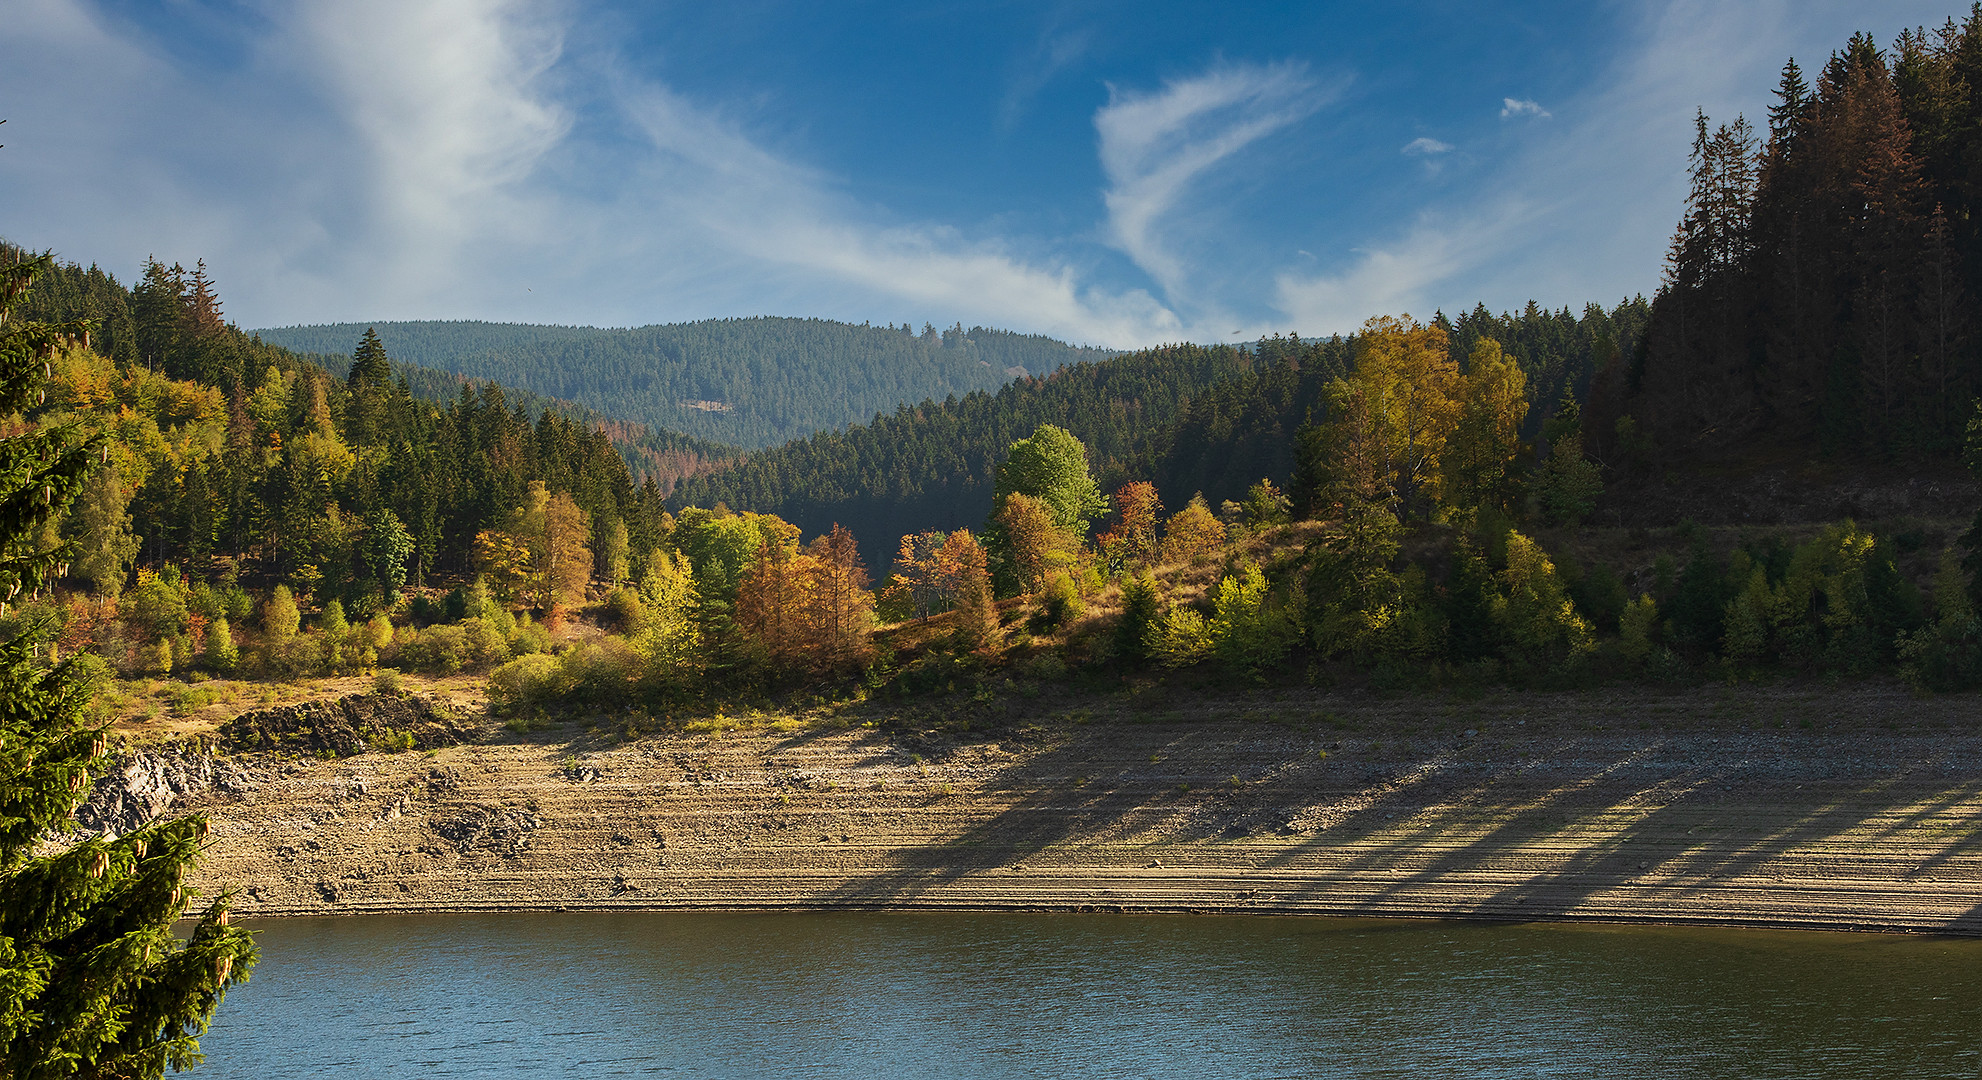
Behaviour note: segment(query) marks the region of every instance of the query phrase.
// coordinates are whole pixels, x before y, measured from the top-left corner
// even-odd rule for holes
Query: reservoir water
[[[1982,1076],[1982,940],[1696,929],[1258,918],[926,913],[585,913],[259,920],[264,957],[250,984],[233,989],[206,1039],[203,1078],[661,1075],[724,1078],[1283,1077],[1930,1078]]]

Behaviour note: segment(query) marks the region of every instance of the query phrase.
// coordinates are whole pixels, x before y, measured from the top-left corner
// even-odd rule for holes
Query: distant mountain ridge
[[[743,448],[764,447],[869,420],[905,404],[995,390],[1017,376],[1043,376],[1070,364],[1117,355],[1114,350],[1071,345],[1048,337],[957,325],[944,332],[801,318],[753,317],[617,329],[466,321],[347,323],[256,330],[263,341],[303,353],[349,356],[366,328],[375,328],[394,360],[479,380],[489,380],[586,406],[608,416]]]

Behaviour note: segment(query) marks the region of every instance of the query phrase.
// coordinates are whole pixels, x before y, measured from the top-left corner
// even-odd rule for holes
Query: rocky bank
[[[1982,715],[1973,696],[1918,698],[1896,687],[1801,687],[1391,698],[1288,692],[1156,702],[1131,695],[970,705],[980,716],[967,732],[928,722],[953,706],[940,705],[880,727],[821,725],[607,742],[593,733],[558,730],[525,738],[447,718],[425,749],[331,757],[269,737],[266,716],[232,726],[262,736],[135,757],[97,793],[116,821],[201,809],[215,825],[199,888],[235,890],[247,915],[627,908],[934,908],[1242,912],[1523,919],[1585,919],[1982,933]]]

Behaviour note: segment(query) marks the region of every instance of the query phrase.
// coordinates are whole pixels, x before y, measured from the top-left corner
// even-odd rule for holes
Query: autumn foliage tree
[[[869,590],[870,578],[860,558],[856,540],[851,532],[838,524],[830,532],[814,539],[806,548],[810,576],[807,612],[815,661],[824,671],[842,670],[863,664],[871,653],[870,639],[874,624],[874,596]]]
[[[1222,547],[1225,539],[1225,530],[1200,494],[1193,497],[1182,510],[1171,516],[1165,524],[1164,536],[1160,549],[1162,561],[1170,563],[1193,563],[1208,557]]]
[[[1134,481],[1120,487],[1112,498],[1116,519],[1109,529],[1096,538],[1096,543],[1111,572],[1146,566],[1157,554],[1159,524],[1164,510],[1155,485],[1145,481]]]
[[[1484,507],[1508,508],[1519,482],[1513,470],[1521,452],[1520,432],[1529,410],[1526,379],[1518,364],[1493,339],[1481,338],[1471,350],[1465,375],[1459,380],[1454,421],[1439,460],[1441,502],[1464,513]]]
[[[983,547],[966,528],[952,532],[938,553],[945,589],[953,599],[955,635],[959,644],[974,650],[993,649],[1003,635]]]
[[[922,619],[947,608],[950,601],[938,555],[950,535],[941,531],[926,531],[903,536],[889,578],[882,591],[882,602],[895,618],[911,617]]]
[[[1050,574],[1066,570],[1078,559],[1080,544],[1072,532],[1058,523],[1049,504],[1038,498],[1015,492],[1003,497],[994,520],[1003,538],[1008,571],[1019,592],[1028,594],[1040,591]]]
[[[787,543],[768,542],[762,543],[739,582],[735,602],[735,622],[761,646],[771,664],[787,670],[803,670],[810,667],[812,644],[809,608],[813,561],[810,555]]]

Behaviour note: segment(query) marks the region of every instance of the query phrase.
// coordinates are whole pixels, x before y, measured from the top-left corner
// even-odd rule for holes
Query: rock
[[[146,749],[125,751],[113,759],[113,767],[95,780],[89,800],[77,810],[76,819],[85,829],[126,835],[163,816],[181,799],[216,787],[236,796],[256,789],[261,778],[239,764],[187,745],[158,750]]]
[[[528,849],[532,832],[542,827],[543,821],[536,813],[507,807],[474,804],[453,817],[434,822],[431,826],[436,834],[454,845],[459,854],[468,855],[480,848],[511,859]]]
[[[392,751],[432,749],[459,744],[471,734],[471,728],[446,705],[438,705],[424,698],[377,694],[363,694],[252,711],[235,717],[218,731],[224,747],[236,750],[288,750],[332,757],[352,756],[369,750]]]

